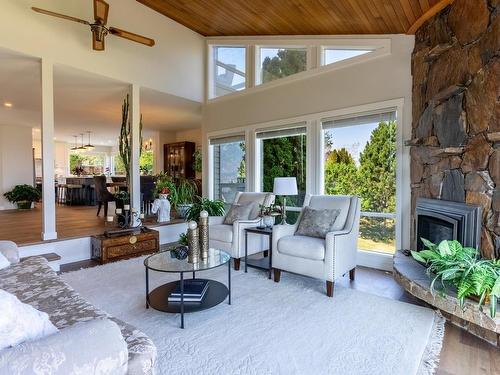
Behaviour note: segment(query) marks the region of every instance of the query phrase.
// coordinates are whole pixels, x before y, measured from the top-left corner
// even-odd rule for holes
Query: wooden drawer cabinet
[[[102,264],[110,262],[139,256],[152,253],[159,251],[159,232],[151,229],[144,229],[140,231],[117,236],[109,237],[104,235],[92,236],[91,240],[92,248],[92,258],[99,261]]]

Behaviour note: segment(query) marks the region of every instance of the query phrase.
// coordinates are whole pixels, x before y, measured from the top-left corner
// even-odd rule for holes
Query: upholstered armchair
[[[360,202],[357,196],[338,196],[316,195],[306,197],[304,205],[314,209],[339,209],[340,211],[332,227],[332,231],[327,233],[325,238],[303,236],[295,234],[302,216],[302,212],[295,225],[277,225],[273,227],[272,259],[275,282],[280,282],[281,270],[316,278],[326,280],[327,296],[333,297],[334,281],[348,272],[351,280],[354,280],[355,273],[360,214]]]
[[[241,258],[245,256],[245,237],[244,228],[259,226],[260,220],[259,213],[260,209],[260,205],[268,206],[274,203],[275,197],[273,193],[238,192],[235,198],[234,204],[246,204],[251,201],[253,205],[247,220],[237,220],[232,225],[224,224],[225,216],[213,216],[209,217],[209,246],[229,252],[234,261],[234,269],[239,271]],[[248,240],[248,255],[254,254],[269,249],[269,241],[267,236],[249,235]]]

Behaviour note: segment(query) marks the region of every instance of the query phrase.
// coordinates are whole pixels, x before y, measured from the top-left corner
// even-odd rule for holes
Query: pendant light
[[[88,135],[88,144],[83,147],[87,150],[92,150],[96,147],[95,146],[91,144],[90,139],[91,135],[91,131],[87,131]]]
[[[78,151],[79,147],[78,149],[77,142],[77,137],[79,136],[74,135],[76,136],[72,136],[75,138],[75,146],[70,149],[72,151]]]
[[[84,141],[83,138],[84,134],[82,132],[81,134],[82,146],[78,147],[78,150],[81,151],[86,151],[86,149],[84,145]]]

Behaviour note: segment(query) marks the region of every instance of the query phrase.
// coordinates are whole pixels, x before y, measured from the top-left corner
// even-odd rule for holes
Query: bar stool
[[[81,200],[82,185],[80,184],[67,184],[66,187],[66,198],[65,203],[71,205],[75,204],[74,203],[78,204]]]
[[[56,201],[59,204],[64,204],[66,200],[67,189],[67,185],[65,184],[57,184]]]

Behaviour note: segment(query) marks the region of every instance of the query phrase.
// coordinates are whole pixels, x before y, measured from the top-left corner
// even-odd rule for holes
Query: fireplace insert
[[[421,238],[425,238],[434,243],[438,243],[444,240],[458,240],[462,245],[479,249],[480,243],[481,215],[481,208],[480,206],[456,202],[424,198],[418,198],[416,202],[416,249],[421,251],[424,247]]]

